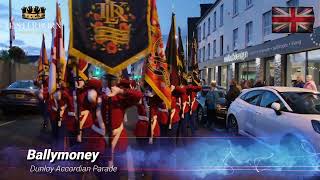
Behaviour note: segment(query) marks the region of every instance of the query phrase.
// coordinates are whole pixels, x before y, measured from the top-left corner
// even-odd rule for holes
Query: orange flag
[[[43,34],[42,45],[40,55],[38,62],[38,75],[37,80],[39,83],[41,80],[43,85],[43,82],[48,75],[49,73],[49,63],[46,49],[45,42],[45,38]]]
[[[151,10],[151,16],[150,18],[152,30],[151,32],[152,42],[151,54],[146,61],[145,68],[145,81],[149,84],[159,97],[163,100],[167,107],[167,108],[171,108],[171,96],[170,81],[170,77],[169,68],[167,63],[165,54],[163,41],[160,26],[159,19],[156,6],[156,0],[150,0]]]

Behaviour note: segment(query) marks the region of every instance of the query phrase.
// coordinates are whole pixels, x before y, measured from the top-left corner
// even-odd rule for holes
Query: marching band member
[[[124,118],[124,114],[126,109],[138,103],[143,96],[141,92],[136,90],[128,89],[122,89],[118,87],[118,78],[114,76],[110,75],[106,75],[102,78],[110,80],[111,92],[108,96],[104,94],[101,96],[102,100],[102,116],[105,122],[109,122],[107,114],[109,112],[109,108],[111,108],[111,127],[112,131],[111,144],[111,158],[108,163],[111,167],[115,162],[115,166],[119,167],[123,167],[126,161],[123,157],[127,150],[128,144],[127,132],[126,131],[123,124]],[[111,97],[111,104],[109,100],[109,99]],[[107,127],[110,125],[106,123]]]

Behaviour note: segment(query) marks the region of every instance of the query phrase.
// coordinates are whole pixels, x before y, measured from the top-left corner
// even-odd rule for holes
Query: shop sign
[[[224,56],[224,61],[225,63],[229,62],[240,61],[246,60],[244,59],[248,58],[249,54],[248,51],[243,51],[245,52],[234,53],[230,54],[225,57]]]

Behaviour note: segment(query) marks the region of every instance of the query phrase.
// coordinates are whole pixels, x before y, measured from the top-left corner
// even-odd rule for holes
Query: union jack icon
[[[313,31],[313,25],[315,20],[313,8],[311,7],[273,7],[272,10],[272,32],[275,33],[312,33]]]

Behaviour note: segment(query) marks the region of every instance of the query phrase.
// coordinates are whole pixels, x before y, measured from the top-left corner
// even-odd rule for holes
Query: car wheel
[[[228,119],[227,126],[228,132],[232,134],[234,136],[238,136],[239,134],[239,129],[237,121],[238,120],[234,117],[236,116],[230,115]]]

